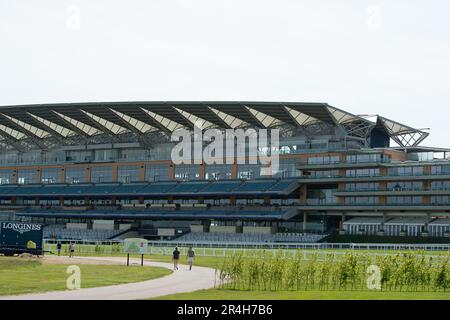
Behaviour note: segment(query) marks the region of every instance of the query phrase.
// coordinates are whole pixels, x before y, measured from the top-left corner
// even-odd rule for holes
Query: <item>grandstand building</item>
[[[447,159],[448,149],[420,146],[429,133],[380,116],[359,116],[323,103],[241,102],[114,102],[28,105],[0,107],[0,219],[30,220],[47,224],[46,236],[65,238],[112,238],[132,231],[150,239],[172,239],[234,241],[316,241],[332,231],[347,234],[444,237],[450,235],[450,163]],[[187,164],[175,165],[171,160],[171,151],[174,145],[170,138],[173,131],[182,128],[192,129],[200,123],[202,128],[234,129],[263,128],[280,130],[279,157],[279,172],[271,176],[264,176],[260,164]]]

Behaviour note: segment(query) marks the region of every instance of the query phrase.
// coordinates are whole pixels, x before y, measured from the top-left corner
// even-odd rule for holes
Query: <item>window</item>
[[[124,183],[128,183],[133,182],[140,181],[140,166],[136,165],[134,166],[119,166],[118,169],[118,181]]]
[[[333,194],[338,190],[334,189],[311,189],[313,190],[308,190],[307,195],[307,204],[310,205],[322,205],[337,204],[338,202],[338,198]]]
[[[146,165],[145,172],[145,180],[150,182],[155,181],[164,181],[169,180],[169,168],[168,164],[154,164],[150,165]]]
[[[348,205],[374,205],[379,204],[379,197],[345,197],[345,204]]]
[[[450,196],[432,196],[431,199],[431,205],[445,205],[450,204]]]
[[[13,170],[0,170],[0,184],[12,184],[13,182]]]
[[[449,190],[450,188],[450,181],[432,181],[431,184],[431,189],[434,190]]]
[[[36,183],[36,170],[34,169],[20,169],[18,172],[18,184],[29,184]]]
[[[431,169],[431,174],[438,175],[445,175],[450,174],[450,165],[445,165],[441,166],[432,166]]]
[[[346,176],[350,177],[369,176],[379,176],[380,174],[380,169],[378,168],[372,168],[368,169],[354,169],[346,170]]]
[[[272,176],[277,177],[283,178],[290,177],[295,177],[300,175],[300,172],[297,168],[298,160],[294,158],[289,158],[285,159],[280,159],[279,162],[279,168],[278,173],[277,173]]]
[[[238,164],[237,178],[240,179],[252,179],[259,178],[261,175],[261,170],[262,166],[258,164]]]
[[[414,176],[423,175],[423,167],[391,167],[393,168],[388,168],[388,175],[397,176]]]
[[[46,184],[50,184],[59,182],[59,177],[58,177],[60,169],[56,168],[43,168],[41,174],[41,183]]]
[[[390,191],[418,191],[423,190],[423,183],[419,181],[404,181],[402,182],[389,182],[387,185],[387,189]]]
[[[307,177],[316,178],[327,178],[338,177],[339,175],[339,170],[313,170],[311,171],[304,171],[302,175],[304,177],[309,178]]]
[[[335,164],[340,162],[339,156],[320,156],[318,157],[312,157],[308,158],[308,164],[311,165],[316,165]]]
[[[231,179],[231,175],[232,165],[230,164],[221,164],[223,165],[217,164],[213,164],[211,165],[206,165],[205,174],[205,179],[208,180],[214,180]]]
[[[187,165],[181,164],[183,165],[176,165],[175,168],[175,179],[178,180],[186,181],[191,180],[195,180],[199,179],[199,175],[200,167],[199,165]]]
[[[413,196],[399,196],[395,197],[393,196],[389,196],[387,197],[386,198],[386,203],[389,205],[412,205],[421,204],[423,203],[422,198],[423,197]]]
[[[345,186],[345,191],[374,191],[379,190],[379,183],[347,183]]]
[[[65,169],[65,182],[71,184],[81,183],[86,182],[85,175],[85,168],[81,167],[69,167]]]
[[[92,172],[91,173],[91,182],[95,183],[112,182],[112,167],[110,166],[96,166],[91,168]]]
[[[382,155],[380,154],[357,154],[355,155],[347,155],[346,160],[347,163],[373,163],[380,162],[382,159]]]

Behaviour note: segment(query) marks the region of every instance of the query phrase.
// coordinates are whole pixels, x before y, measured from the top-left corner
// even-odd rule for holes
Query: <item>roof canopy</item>
[[[279,128],[286,132],[300,132],[311,137],[322,132],[332,132],[336,127],[347,136],[367,140],[373,128],[381,129],[402,147],[411,147],[416,146],[427,137],[427,133],[379,116],[375,122],[331,106],[325,103],[257,102],[175,102],[111,102],[50,104],[7,106],[0,107],[0,144],[23,151],[37,147],[44,150],[60,145],[71,145],[89,143],[103,143],[107,141],[139,141],[147,145],[160,141],[162,137],[167,137],[175,130],[181,128],[193,129],[194,125],[202,129],[215,128],[229,129],[242,128]]]

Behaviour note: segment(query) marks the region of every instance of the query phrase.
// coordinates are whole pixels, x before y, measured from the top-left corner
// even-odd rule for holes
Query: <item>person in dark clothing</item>
[[[188,260],[189,270],[192,270],[193,261],[195,256],[194,249],[193,251],[192,246],[190,246],[188,251],[187,254]]]
[[[69,246],[69,258],[73,258],[74,256],[75,248],[75,244],[71,242]]]
[[[179,260],[180,252],[178,249],[178,248],[177,246],[173,252],[173,258],[174,266],[174,270],[178,270],[178,264]]]
[[[60,257],[62,246],[62,245],[60,241],[58,241],[57,246],[58,257],[59,255]]]

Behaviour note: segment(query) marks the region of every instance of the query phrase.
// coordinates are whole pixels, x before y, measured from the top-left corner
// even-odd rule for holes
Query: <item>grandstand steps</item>
[[[128,238],[137,238],[139,237],[139,233],[137,231],[133,230],[128,230],[124,232],[111,238],[113,240],[122,240]]]

